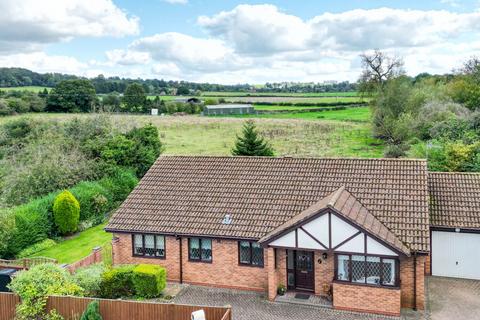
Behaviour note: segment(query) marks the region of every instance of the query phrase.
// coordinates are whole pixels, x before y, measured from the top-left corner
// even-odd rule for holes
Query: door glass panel
[[[294,251],[292,250],[287,250],[287,269],[292,270],[294,269]]]
[[[312,261],[310,253],[306,252],[299,251],[298,253],[297,251],[297,266],[296,264],[297,270],[299,270],[312,271]]]
[[[293,272],[289,272],[287,278],[287,284],[289,288],[293,288],[295,285],[295,276]]]

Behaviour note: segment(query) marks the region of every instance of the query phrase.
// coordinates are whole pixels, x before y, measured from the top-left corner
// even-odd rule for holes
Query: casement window
[[[165,258],[166,253],[165,246],[165,236],[161,235],[141,234],[133,234],[132,237],[133,252],[133,256],[149,257],[154,258]]]
[[[239,241],[238,246],[239,254],[238,252],[239,260],[239,264],[244,265],[248,265],[260,267],[264,267],[264,253],[263,249],[257,242],[243,241]]]
[[[375,256],[371,256],[348,254],[336,254],[336,260],[335,279],[339,281],[352,282],[350,283],[384,286],[398,286],[399,282],[399,264],[398,259]]]
[[[212,240],[204,238],[189,238],[189,260],[191,261],[212,262]]]

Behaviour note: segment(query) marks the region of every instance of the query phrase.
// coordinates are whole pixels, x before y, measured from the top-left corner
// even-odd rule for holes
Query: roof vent
[[[226,225],[230,225],[232,222],[232,218],[230,214],[226,214],[222,222],[222,224]]]

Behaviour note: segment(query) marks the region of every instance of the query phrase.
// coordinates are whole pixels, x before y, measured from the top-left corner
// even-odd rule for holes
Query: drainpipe
[[[181,285],[183,282],[183,267],[182,246],[182,237],[177,235],[176,238],[180,241],[179,246],[179,262],[180,280]]]
[[[414,305],[413,310],[417,311],[417,277],[416,273],[417,267],[417,254],[418,253],[414,252],[414,258],[413,274],[414,288],[413,286],[414,292]]]

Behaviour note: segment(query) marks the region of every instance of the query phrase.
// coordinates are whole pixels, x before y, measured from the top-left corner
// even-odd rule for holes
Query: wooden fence
[[[191,312],[203,309],[206,316],[206,320],[232,320],[231,307],[215,307],[184,305],[170,303],[168,304],[146,302],[100,299],[60,296],[50,296],[47,302],[47,310],[55,310],[67,320],[74,320],[79,319],[81,315],[91,301],[99,300],[100,312],[104,320],[191,320]],[[9,320],[13,319],[15,311],[15,304],[19,303],[19,299],[16,295],[7,293],[0,293],[0,320]]]
[[[57,260],[51,258],[43,257],[34,257],[30,258],[25,258],[13,260],[8,260],[0,259],[0,268],[26,269],[28,269],[36,265],[48,263],[57,263]]]

